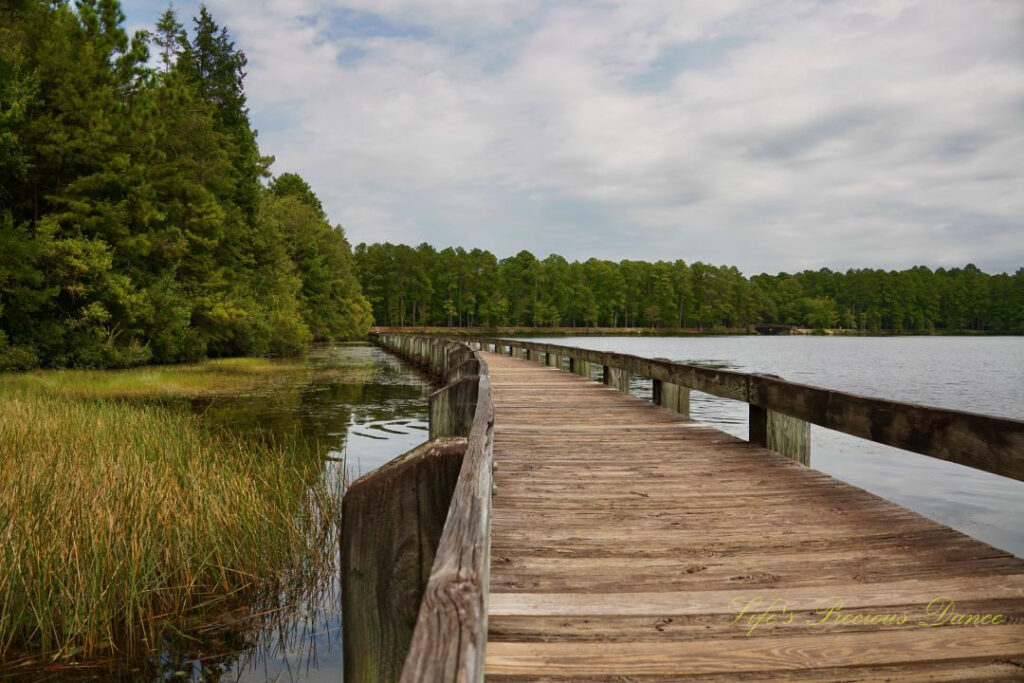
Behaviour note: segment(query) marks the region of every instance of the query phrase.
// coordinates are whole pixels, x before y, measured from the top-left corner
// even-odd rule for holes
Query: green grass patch
[[[96,397],[192,396],[252,389],[281,374],[295,372],[296,365],[241,358],[192,366],[147,368],[114,372],[56,371],[10,375],[0,379],[0,661],[9,653],[29,653],[55,659],[97,656],[134,656],[154,649],[166,633],[174,632],[202,610],[241,599],[252,604],[263,596],[276,597],[333,562],[332,534],[340,514],[339,494],[323,478],[321,461],[296,444],[271,442],[257,436],[210,429],[198,415],[154,404]]]
[[[315,368],[302,361],[286,361],[261,358],[232,358],[212,360],[188,365],[147,366],[125,370],[43,370],[0,375],[0,392],[24,390],[33,392],[84,398],[183,397],[188,398],[224,394],[230,394],[265,388],[277,382],[294,381],[297,374],[312,374]]]

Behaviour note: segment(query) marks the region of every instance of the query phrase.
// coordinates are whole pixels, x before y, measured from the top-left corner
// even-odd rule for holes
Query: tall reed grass
[[[115,654],[131,656],[156,647],[163,634],[203,607],[263,591],[278,592],[283,584],[317,570],[318,560],[334,551],[326,540],[339,513],[337,492],[322,478],[318,458],[303,457],[289,446],[210,429],[195,415],[162,407],[121,401],[73,398],[15,383],[0,391],[0,660],[9,652],[31,652],[55,659]]]

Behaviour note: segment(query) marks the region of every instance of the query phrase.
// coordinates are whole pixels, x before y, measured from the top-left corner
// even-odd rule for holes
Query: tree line
[[[297,352],[311,340],[360,337],[371,324],[371,307],[362,296],[343,229],[330,225],[317,197],[296,174],[269,175],[272,158],[261,155],[248,114],[244,89],[246,57],[203,6],[188,32],[170,7],[153,30],[128,36],[117,0],[79,0],[74,4],[36,0],[9,0],[0,4],[0,370],[44,366],[110,367],[195,360],[208,356]]]
[[[760,322],[881,332],[955,332],[1024,333],[1024,268],[1010,274],[986,274],[974,266],[933,270],[922,266],[900,271],[855,268],[842,273],[827,269],[746,277],[736,268],[681,260],[652,262],[599,260],[571,261],[555,254],[540,260],[527,250],[500,260],[487,250],[454,248],[438,250],[426,243],[414,246],[381,243],[358,245],[354,251],[355,268],[378,325],[589,327],[697,328],[747,328]]]

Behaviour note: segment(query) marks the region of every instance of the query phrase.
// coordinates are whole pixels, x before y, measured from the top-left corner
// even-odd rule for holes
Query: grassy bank
[[[277,596],[282,589],[321,567],[331,547],[328,541],[337,512],[336,493],[321,478],[320,463],[292,446],[209,428],[200,417],[183,411],[123,398],[153,396],[190,396],[246,390],[303,368],[249,359],[171,368],[147,368],[118,372],[52,371],[0,377],[0,660],[11,652],[58,658],[104,655],[132,656],[156,647],[163,634],[176,629],[202,609],[238,599],[258,600],[260,595]]]
[[[312,372],[310,366],[300,361],[279,361],[262,358],[233,358],[206,361],[201,363],[181,365],[147,366],[124,370],[48,370],[0,375],[0,396],[11,391],[22,390],[42,394],[82,398],[125,398],[194,397],[229,394],[266,388],[276,382],[291,381],[299,374]]]

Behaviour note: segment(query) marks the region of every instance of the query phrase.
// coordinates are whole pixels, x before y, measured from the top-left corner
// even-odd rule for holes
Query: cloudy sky
[[[353,242],[385,241],[487,248],[503,258],[525,248],[541,256],[700,260],[737,266],[747,274],[809,268],[948,266],[973,262],[991,273],[1024,267],[1024,3],[1019,0],[631,0],[627,2],[512,0],[211,0],[206,5],[249,57],[248,99],[263,152],[276,155],[275,172],[296,171],[308,180]],[[167,4],[162,0],[125,0],[129,27],[149,27]],[[182,19],[195,13],[198,2],[176,2]]]

